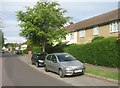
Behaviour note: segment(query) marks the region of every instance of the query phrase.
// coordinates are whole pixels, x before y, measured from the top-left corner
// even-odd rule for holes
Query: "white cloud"
[[[3,13],[7,12],[11,13],[9,12],[14,12],[15,15],[15,11],[16,12],[20,10],[25,10],[25,6],[34,7],[32,6],[36,3],[28,2],[4,2],[2,3],[3,7],[2,5],[2,11]]]
[[[26,40],[24,38],[20,37],[9,37],[5,36],[6,40],[5,39],[5,43],[24,43]]]
[[[57,0],[55,1],[64,2],[119,2],[119,0]]]
[[[7,25],[14,26],[18,25],[19,22],[16,20],[4,20],[3,25]]]
[[[119,0],[46,0],[47,1],[52,1],[65,2],[119,2]],[[2,2],[36,2],[40,0],[38,0],[2,0]],[[44,0],[42,0],[44,1],[46,1]]]
[[[2,2],[35,2],[39,0],[37,0],[2,0]]]

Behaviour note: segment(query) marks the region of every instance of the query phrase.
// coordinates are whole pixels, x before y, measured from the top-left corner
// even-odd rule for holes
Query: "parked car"
[[[45,59],[45,66],[44,67],[45,71],[52,71],[58,73],[62,79],[65,75],[67,75],[65,76],[69,75],[67,76],[79,74],[84,74],[85,67],[83,63],[77,60],[71,55],[67,53],[54,53],[52,54],[48,54]]]
[[[22,54],[22,50],[16,50],[15,53],[18,54]]]
[[[0,53],[5,53],[5,51],[4,50],[0,50]]]
[[[47,54],[48,53],[43,52],[41,53],[35,53],[32,55],[31,60],[32,64],[38,66],[36,67],[43,66],[44,66],[44,61]]]

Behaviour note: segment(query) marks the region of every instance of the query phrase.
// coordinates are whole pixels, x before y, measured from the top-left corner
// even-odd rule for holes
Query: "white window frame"
[[[94,27],[93,30],[93,35],[98,35],[99,33],[99,27],[97,26],[98,27]]]
[[[118,22],[113,22],[111,23],[110,24],[110,33],[118,32]]]
[[[70,34],[70,39],[74,39],[75,35],[74,37],[74,32],[73,32],[71,33]]]
[[[85,30],[80,30],[79,32],[79,36],[82,38],[86,37],[85,36]]]

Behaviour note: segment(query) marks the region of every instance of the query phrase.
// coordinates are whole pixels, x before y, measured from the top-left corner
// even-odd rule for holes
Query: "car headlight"
[[[73,70],[73,68],[71,67],[66,67],[66,70]]]
[[[38,61],[38,62],[43,63],[45,61],[39,60]]]

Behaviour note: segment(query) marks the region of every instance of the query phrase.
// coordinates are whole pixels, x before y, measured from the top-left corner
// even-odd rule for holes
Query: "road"
[[[2,69],[3,69],[2,74],[2,85],[5,86],[71,86],[71,85],[59,80],[47,75],[32,68],[21,61],[16,55],[10,54],[3,54],[2,63],[3,63],[2,66],[3,64]]]
[[[0,87],[2,87],[2,54],[0,52]]]
[[[13,54],[7,53],[8,54],[3,54],[2,61],[2,85],[5,86],[102,86],[106,88],[118,88],[116,87],[106,87],[109,86],[118,86],[118,84],[114,83],[108,81],[95,78],[85,75],[72,77],[60,78],[58,75],[51,72],[48,72],[48,73],[44,71],[44,68],[36,68],[36,66],[32,65],[31,66],[30,58],[23,56],[17,56]]]

